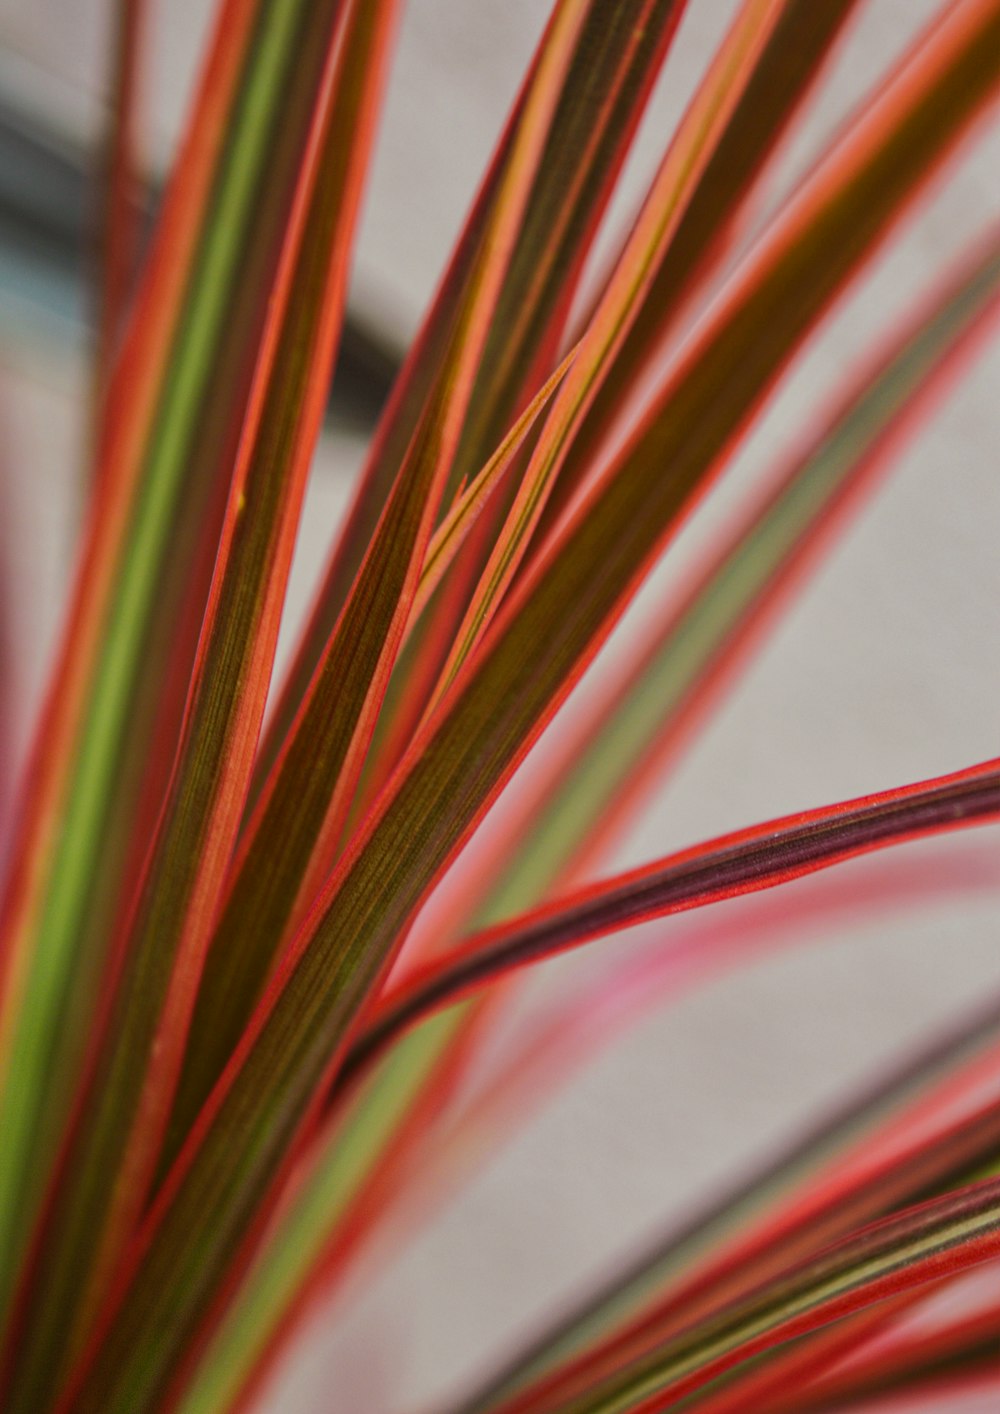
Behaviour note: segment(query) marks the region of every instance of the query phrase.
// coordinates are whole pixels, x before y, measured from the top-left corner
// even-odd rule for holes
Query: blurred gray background
[[[295,1358],[270,1387],[264,1407],[284,1411],[433,1409],[585,1283],[752,1163],[871,1069],[1000,984],[1000,887],[995,830],[909,850],[966,855],[975,886],[964,899],[925,900],[895,917],[832,924],[648,1020],[595,1065],[494,1161],[385,1275],[315,1316]],[[961,767],[1000,750],[1000,555],[1000,354],[992,345],[897,463],[861,517],[821,564],[613,861],[628,864],[752,821]],[[0,0],[0,517],[18,700],[17,731],[23,741],[67,581],[84,456],[86,374],[88,171],[104,119],[108,0]],[[353,360],[319,451],[294,576],[289,623],[302,613],[364,447],[372,406],[422,312],[547,13],[543,0],[408,0],[365,211],[351,296]],[[718,516],[744,501],[781,453],[799,444],[814,412],[867,346],[1000,208],[1000,141],[996,128],[981,134],[815,340],[772,402],[714,502],[688,527],[643,604],[648,612],[696,557]],[[869,0],[773,177],[775,201],[937,7],[933,0]],[[211,6],[207,0],[154,0],[146,79],[145,158],[151,181],[162,173],[177,133]],[[732,0],[691,0],[611,217],[612,232],[631,209],[735,6]],[[665,932],[666,924],[548,967],[533,988],[541,997]],[[870,860],[845,867],[844,886],[864,879]],[[753,916],[753,901],[728,906],[735,923]]]

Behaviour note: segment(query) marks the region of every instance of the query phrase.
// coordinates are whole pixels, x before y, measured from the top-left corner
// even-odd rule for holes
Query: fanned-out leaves
[[[565,825],[569,820],[577,834],[586,833],[588,820],[599,814],[606,803],[591,789],[602,772],[597,760],[603,755],[613,777],[623,740],[634,740],[619,720],[605,722],[602,739],[587,751],[580,749],[580,772],[573,772],[568,794],[572,799],[564,815],[548,805],[534,827],[521,832],[520,840],[511,842],[511,867],[504,869],[503,897],[516,907],[530,904],[536,896],[530,885],[546,871],[546,860],[564,847]],[[749,90],[754,89],[757,104],[766,101],[768,121],[779,123],[782,103],[790,110],[819,59],[851,6],[842,6],[839,20],[832,11],[817,25],[815,11],[810,20],[802,14],[800,5],[792,4],[783,8],[781,18],[776,22],[773,13],[767,19],[774,27],[751,73]],[[449,545],[451,528],[464,513],[464,506],[489,491],[489,466],[456,504],[434,538],[424,570],[414,612],[418,610],[438,581],[437,546]],[[391,1074],[399,1074],[406,1089],[411,1090],[415,1067],[431,1065],[434,1057],[422,1038],[413,1039],[406,1054],[390,1065],[385,1081],[389,1085]],[[226,985],[213,985],[212,969],[203,996],[202,1013],[217,1028],[220,1011],[232,993],[231,978]],[[718,193],[699,208],[698,228],[704,230],[715,212]],[[666,265],[671,268],[676,240],[686,231],[690,247],[690,224],[686,215],[669,246],[671,256]],[[502,449],[515,440],[513,432],[490,462],[499,474]],[[724,187],[732,180],[732,164],[727,162],[725,174],[713,169]],[[790,87],[777,86],[781,102],[774,102],[773,81],[777,73]],[[727,125],[721,144],[733,146],[732,124]],[[695,186],[694,202],[700,199],[707,172]],[[646,696],[650,704],[660,685],[652,682]],[[751,11],[747,22],[759,28],[761,18]],[[697,140],[701,140],[693,119],[688,123]],[[655,279],[660,288],[663,266],[662,261]],[[526,873],[525,890],[518,887],[521,875]],[[676,160],[669,179],[675,181]],[[766,124],[754,124],[755,133]],[[693,675],[698,671],[693,663],[690,670]],[[589,790],[594,799],[585,800]],[[515,432],[520,442],[519,424]],[[572,788],[582,782],[582,790]],[[437,1028],[443,1036],[447,1028]],[[225,1054],[220,1044],[217,1054]],[[545,387],[551,387],[558,374]]]
[[[0,1403],[14,1414],[217,1414],[251,1405],[312,1304],[372,1274],[594,1051],[652,1007],[719,973],[876,917],[996,891],[995,857],[960,840],[896,852],[884,847],[1000,820],[1000,761],[744,829],[602,880],[610,845],[733,676],[775,609],[978,346],[1000,308],[1000,227],[978,233],[926,303],[852,363],[845,387],[640,632],[609,675],[597,657],[655,566],[760,416],[786,371],[1000,94],[1000,0],[940,0],[932,21],[731,259],[765,191],[764,174],[862,0],[738,0],[624,237],[610,229],[616,185],[688,0],[556,0],[442,279],[389,398],[279,693],[270,683],[310,464],[336,359],[354,240],[400,0],[224,0],[146,253],[134,191],[146,0],[116,0],[104,162],[87,513],[63,634],[26,767],[0,909]],[[995,1001],[670,1231],[465,1401],[462,1414],[610,1414],[673,1408],[712,1414],[803,1414],[894,1390],[935,1391],[947,1402],[978,1379],[997,1328],[996,1288],[971,1269],[1000,1255],[1000,1009]],[[523,968],[654,918],[665,921],[640,949],[610,943],[539,1011],[517,1006]],[[585,673],[587,692],[554,722]]]
[[[550,367],[578,278],[652,85],[688,0],[624,0],[611,8],[596,1],[590,5],[556,110],[481,359],[449,480],[457,487],[475,475],[499,443],[525,396],[533,393]],[[509,158],[512,136],[520,123],[533,69],[528,74],[440,288],[394,390],[265,741],[260,757],[259,780],[273,765],[325,651],[446,352],[448,338]]]
[[[573,364],[561,386],[458,631],[435,696],[446,690],[464,661],[482,637],[527,548],[554,479],[584,413],[612,363],[614,355],[649,295],[674,233],[697,188],[700,177],[751,73],[756,57],[778,19],[781,5],[773,0],[748,0],[734,23],[669,148],[632,233],[580,341]]]
[[[799,193],[690,350],[601,484],[523,581],[383,794],[379,806],[353,841],[279,972],[163,1189],[103,1321],[100,1341],[73,1386],[79,1408],[123,1409],[155,1397],[214,1302],[238,1253],[272,1204],[275,1181],[289,1169],[289,1146],[313,1113],[358,1012],[394,953],[413,911],[601,642],[677,518],[762,400],[790,356],[932,170],[978,114],[997,84],[1000,5],[971,0],[950,9],[836,151]]]
[[[568,93],[581,47],[594,40],[594,5],[582,4],[558,65],[551,58],[559,31],[550,26],[517,109],[493,196],[486,208],[474,258],[465,272],[434,384],[361,570],[311,679],[291,735],[282,748],[247,829],[202,985],[170,1146],[172,1155],[236,1044],[269,972],[330,868],[400,642],[421,588],[420,577],[429,542],[460,447],[462,429],[496,321],[509,306],[511,262],[524,260],[516,237],[533,219],[529,200],[536,193],[557,120],[579,121]],[[672,8],[660,5],[651,40]],[[329,580],[320,604],[328,605]]]
[[[636,800],[635,778],[648,788],[650,761],[662,757],[664,740],[677,735],[678,717],[710,671],[717,675],[722,658],[732,655],[775,592],[774,575],[783,580],[849,487],[853,493],[928,408],[932,394],[986,325],[995,305],[1000,262],[991,240],[936,297],[926,314],[901,334],[886,357],[859,378],[811,449],[793,466],[765,507],[724,551],[680,616],[658,629],[620,689],[573,736],[551,772],[542,773],[494,856],[503,865],[494,883],[489,862],[480,862],[475,878],[481,894],[477,914],[485,924],[533,903],[586,852],[593,855],[595,834],[604,840],[623,813],[620,801]],[[420,1093],[419,1076],[433,1096],[439,1071],[447,1072],[466,1047],[468,1029],[481,1015],[461,1009],[406,1037],[391,1053],[355,1103],[358,1111],[345,1121],[333,1119],[310,1185],[282,1220],[290,1236],[275,1234],[248,1301],[250,1329],[264,1329],[278,1321],[295,1277],[316,1264],[315,1251],[332,1242],[355,1205],[371,1219],[376,1210],[370,1188],[380,1185],[378,1157],[390,1147],[399,1164],[399,1125]],[[226,1374],[206,1366],[201,1387],[211,1388],[215,1380],[234,1379],[247,1355],[230,1354]],[[230,1351],[253,1350],[246,1329],[235,1319],[227,1323]],[[445,543],[449,524],[477,492],[474,484],[434,538]],[[417,1125],[406,1127],[415,1145],[428,1146]],[[218,1363],[227,1367],[226,1344],[220,1341]],[[433,544],[423,571],[425,580],[434,558]]]
[[[546,1406],[548,1414],[649,1414],[662,1407],[665,1393],[674,1401],[705,1385],[709,1380],[756,1354],[894,1296],[1000,1256],[1000,1179],[991,1179],[896,1214],[846,1238],[685,1333],[681,1333],[579,1397]]]
[[[178,1074],[197,982],[248,789],[305,481],[325,401],[341,322],[351,240],[395,11],[394,0],[350,5],[311,143],[311,152],[275,297],[255,409],[241,447],[171,791],[130,933],[124,968],[49,1208],[49,1220],[34,1258],[34,1283],[18,1314],[31,1334],[14,1333],[18,1349],[7,1397],[10,1409],[38,1403],[80,1341],[122,1248],[142,1212]]]

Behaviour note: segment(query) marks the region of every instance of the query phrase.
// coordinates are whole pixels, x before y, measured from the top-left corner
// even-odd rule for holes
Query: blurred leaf
[[[666,1390],[674,1400],[700,1387],[716,1375],[763,1350],[823,1326],[877,1302],[1000,1256],[1000,1179],[994,1178],[889,1217],[849,1237],[673,1339],[585,1394],[564,1404],[546,1406],[552,1414],[613,1414],[661,1409]]]
[[[908,1391],[918,1394],[926,1383],[944,1375],[957,1374],[969,1369],[996,1371],[996,1352],[1000,1346],[1000,1307],[994,1298],[985,1309],[964,1313],[928,1330],[924,1326],[910,1334],[904,1333],[885,1348],[851,1361],[850,1368],[834,1372],[803,1392],[789,1392],[779,1403],[781,1414],[804,1414],[842,1407],[847,1398],[854,1405],[865,1399],[888,1393]]]
[[[983,1053],[994,1053],[1000,1030],[1000,1004],[994,999],[985,1009],[977,1010],[946,1034],[887,1073],[879,1083],[841,1105],[777,1157],[709,1203],[678,1230],[672,1230],[522,1350],[461,1407],[463,1414],[487,1414],[535,1379],[648,1310],[651,1301],[723,1243],[737,1240],[748,1222],[754,1222],[762,1211],[780,1212],[783,1201],[852,1145],[862,1154],[886,1119],[924,1106],[927,1095],[933,1102],[942,1086],[945,1090],[971,1070],[975,1080]]]
[[[537,1385],[517,1390],[511,1409],[562,1408],[665,1340],[711,1318],[727,1304],[745,1297],[792,1263],[803,1261],[857,1226],[981,1177],[983,1169],[994,1170],[1000,1160],[1000,1105],[995,1095],[987,1104],[928,1140],[920,1137],[886,1159],[870,1161],[811,1191],[730,1251],[666,1291],[643,1316],[608,1341],[595,1345],[563,1368],[557,1368]],[[748,1371],[754,1397],[759,1400],[798,1386],[805,1373],[822,1364],[812,1342],[803,1342],[803,1347],[774,1353],[765,1365]],[[738,1380],[728,1384],[717,1401],[725,1408],[730,1396],[740,1403]]]
[[[146,26],[147,0],[118,0],[113,11],[116,26],[111,94],[111,112],[104,164],[103,258],[99,294],[96,383],[98,406],[104,394],[123,327],[138,263],[142,230],[137,122],[139,77]]]

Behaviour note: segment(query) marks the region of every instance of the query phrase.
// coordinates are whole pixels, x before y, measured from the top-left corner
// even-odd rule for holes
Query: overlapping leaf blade
[[[899,1213],[842,1240],[817,1257],[788,1272],[715,1316],[677,1337],[580,1397],[548,1408],[555,1414],[613,1414],[661,1409],[665,1390],[673,1400],[701,1387],[714,1376],[779,1343],[810,1332],[872,1304],[1000,1256],[1000,1180],[991,1179]]]
[[[778,19],[781,7],[772,0],[748,0],[734,23],[667,152],[637,223],[581,340],[573,364],[561,386],[458,631],[433,701],[445,691],[464,661],[482,637],[527,548],[555,478],[586,409],[613,363],[614,357],[643,305],[648,306],[657,271],[668,257],[670,241],[691,202],[704,169],[754,69],[755,61]]]
[[[342,314],[351,239],[395,10],[391,2],[350,7],[342,42],[331,57],[333,72],[318,112],[313,149],[272,311],[268,359],[258,375],[263,390],[241,449],[172,788],[130,934],[122,976],[48,1209],[48,1222],[34,1257],[34,1280],[18,1317],[24,1323],[7,1397],[11,1408],[37,1403],[85,1332],[84,1322],[106,1287],[107,1277],[144,1206],[178,1072],[195,988],[243,810],[277,637],[278,622],[307,473],[327,392]]]
[[[524,297],[523,281],[539,281],[539,308],[549,308],[559,295],[554,272],[545,273],[556,242],[539,268],[530,255],[539,242],[541,216],[573,192],[575,166],[560,165],[561,181],[543,182],[552,143],[568,141],[560,120],[573,131],[601,104],[601,88],[579,100],[570,87],[596,37],[604,45],[597,6],[582,6],[578,31],[548,99],[553,109],[538,133],[539,149],[518,175],[511,168],[524,135],[529,106],[543,90],[540,66],[551,48],[551,33],[546,37],[504,143],[495,190],[487,194],[475,255],[457,254],[453,268],[461,273],[461,287],[444,291],[454,302],[452,319],[427,405],[417,412],[418,428],[406,451],[374,542],[317,664],[311,662],[308,690],[251,819],[206,969],[173,1133],[178,1143],[233,1048],[287,937],[331,865],[406,623],[414,608],[427,541],[460,455],[468,411],[497,372],[486,355],[499,323],[537,314]],[[644,0],[638,10],[651,21],[632,63],[624,64],[624,78],[645,88],[678,7]],[[581,186],[603,188],[622,137],[636,119],[629,105],[619,114],[612,104],[611,150],[594,170],[580,168]],[[388,515],[404,516],[410,504],[426,511],[413,554]],[[303,652],[309,655],[319,621],[330,621],[339,558],[323,591]],[[623,65],[619,50],[631,31],[618,31],[635,7],[629,5],[617,18],[607,61],[616,73]],[[391,418],[368,471],[377,470],[402,434]],[[385,556],[409,572],[404,592],[382,577]],[[502,220],[510,229],[499,262],[493,235]],[[371,663],[356,659],[356,644],[364,640]],[[436,307],[428,321],[431,334],[444,314]],[[587,222],[570,202],[565,219]],[[404,399],[398,413],[404,427],[410,401]],[[376,616],[371,597],[374,592],[385,609]]]
[[[580,272],[653,83],[687,0],[629,0],[613,7],[591,4],[553,123],[480,363],[451,474],[452,490],[477,473],[514,419],[524,398],[533,393],[548,373]],[[442,284],[395,388],[308,625],[282,693],[261,754],[259,777],[271,768],[299,710],[358,570],[444,355],[451,326],[497,193],[533,71],[529,71]]]
[[[78,1390],[83,1407],[99,1398],[108,1409],[153,1388],[210,1301],[234,1246],[249,1230],[295,1134],[310,1112],[348,1027],[429,884],[512,768],[616,615],[680,508],[763,396],[791,352],[885,230],[901,205],[971,121],[995,86],[1000,7],[969,2],[953,9],[843,147],[832,167],[820,171],[773,233],[768,249],[703,334],[613,473],[527,580],[454,688],[366,829],[349,852],[201,1120],[187,1154],[168,1183],[138,1254],[139,1266],[101,1349]]]
[[[867,920],[883,909],[896,915],[968,895],[976,884],[996,890],[991,848],[957,870],[951,854],[913,866],[885,855],[871,890],[837,878],[819,894],[811,890],[797,909],[782,895],[735,930],[711,917],[626,961],[557,999],[498,1072],[464,1093],[438,1116],[428,1098],[426,1052],[454,1051],[453,1013],[440,1013],[412,1034],[411,1041],[430,1031],[396,1085],[385,1085],[385,1061],[350,1102],[347,1114],[333,1114],[311,1145],[304,1176],[288,1199],[200,1362],[182,1407],[191,1414],[257,1390],[298,1332],[300,1316],[320,1297],[327,1303],[354,1273],[358,1257],[371,1253],[373,1238],[391,1231],[394,1252],[414,1228],[425,1224],[476,1168],[494,1161],[499,1145],[519,1134],[553,1095],[643,1018],[659,1011],[691,985],[800,939],[803,929],[836,930],[860,915]],[[590,1341],[656,1282],[655,1253],[645,1263],[645,1281],[601,1293],[584,1324]],[[562,1327],[542,1338],[532,1359],[503,1373],[510,1386],[525,1383],[574,1344]],[[927,1058],[920,1078],[927,1087],[942,1059],[939,1052]],[[814,1164],[834,1142],[826,1135],[825,1146],[817,1136],[807,1155]],[[869,1124],[889,1102],[865,1095]],[[968,1038],[947,1060],[956,1064],[976,1041]],[[800,1151],[796,1172],[800,1180],[807,1162]],[[844,1123],[835,1135],[843,1143],[851,1126]],[[393,1062],[406,1045],[396,1047],[386,1059]],[[1000,1034],[1000,1019],[993,1017],[993,1034]]]
[[[0,1023],[6,1060],[0,1103],[5,1139],[0,1161],[0,1309],[39,1193],[38,1175],[50,1160],[98,1000],[116,922],[128,903],[129,856],[145,852],[140,817],[155,819],[172,759],[225,500],[277,259],[326,55],[340,9],[339,0],[262,7],[247,0],[230,0],[220,15],[214,48],[162,217],[156,243],[104,407],[98,442],[100,466],[68,624],[38,731],[3,909],[4,1010]]]

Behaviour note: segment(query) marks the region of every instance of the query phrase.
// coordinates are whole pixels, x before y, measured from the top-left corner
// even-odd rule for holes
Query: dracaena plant
[[[224,0],[148,248],[139,260],[129,190],[141,5],[123,3],[92,428],[93,473],[64,627],[21,786],[3,902],[0,1031],[0,1404],[8,1414],[225,1411],[254,1405],[306,1311],[402,1238],[604,1035],[698,976],[809,929],[810,913],[839,908],[843,860],[1000,816],[1000,762],[914,783],[872,780],[873,795],[766,822],[612,876],[609,847],[717,699],[746,646],[987,332],[1000,300],[1000,231],[978,228],[930,296],[857,358],[802,449],[762,478],[751,507],[594,684],[585,672],[699,498],[708,492],[806,342],[984,119],[1000,85],[1000,0],[948,0],[763,224],[748,221],[776,152],[821,84],[825,62],[865,0],[743,0],[668,143],[634,220],[598,262],[592,250],[646,102],[689,0],[556,0],[438,288],[380,419],[290,668],[271,693],[272,666],[303,495],[338,347],[356,227],[399,19],[397,0]],[[909,1059],[559,1319],[460,1406],[469,1414],[852,1409],[880,1392],[930,1388],[943,1403],[985,1373],[1000,1332],[996,1284],[963,1285],[964,1273],[1000,1256],[1000,1002]],[[574,990],[507,1049],[491,1044],[518,1000],[516,969],[624,928],[831,868],[830,888],[724,925],[665,926],[654,947]],[[933,892],[936,881],[886,867],[871,906],[898,907]],[[528,755],[580,679],[583,705]],[[334,1384],[323,1408],[354,1408]],[[446,903],[417,918],[433,889]]]

